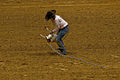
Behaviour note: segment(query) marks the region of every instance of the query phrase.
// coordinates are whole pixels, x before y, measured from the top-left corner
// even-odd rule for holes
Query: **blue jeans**
[[[62,39],[67,32],[68,32],[69,28],[68,24],[64,29],[59,30],[58,35],[56,39],[57,43],[60,49],[61,47],[63,49],[62,53],[65,54],[66,54],[66,50]]]

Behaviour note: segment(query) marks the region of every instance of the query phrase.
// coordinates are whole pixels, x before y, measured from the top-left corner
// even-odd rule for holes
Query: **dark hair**
[[[52,11],[48,11],[45,17],[45,18],[47,21],[52,18],[55,19],[55,16],[56,10],[50,10]]]

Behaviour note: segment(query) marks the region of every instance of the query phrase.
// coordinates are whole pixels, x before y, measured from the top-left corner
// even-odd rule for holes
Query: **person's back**
[[[65,28],[68,24],[65,20],[58,15],[55,15],[55,19],[56,20],[52,21],[55,26],[55,29],[53,29],[53,32],[57,32],[61,29]]]

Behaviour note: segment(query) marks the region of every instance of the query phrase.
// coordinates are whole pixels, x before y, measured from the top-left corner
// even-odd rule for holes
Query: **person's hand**
[[[51,34],[55,32],[51,31],[50,34]]]

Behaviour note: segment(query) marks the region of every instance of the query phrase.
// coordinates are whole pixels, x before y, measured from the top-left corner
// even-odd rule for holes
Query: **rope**
[[[104,66],[98,65],[84,60],[79,58],[68,56],[62,54],[55,50],[49,42],[49,44],[50,48],[55,52],[60,55],[68,58],[79,60],[92,65],[103,68],[107,68]]]

